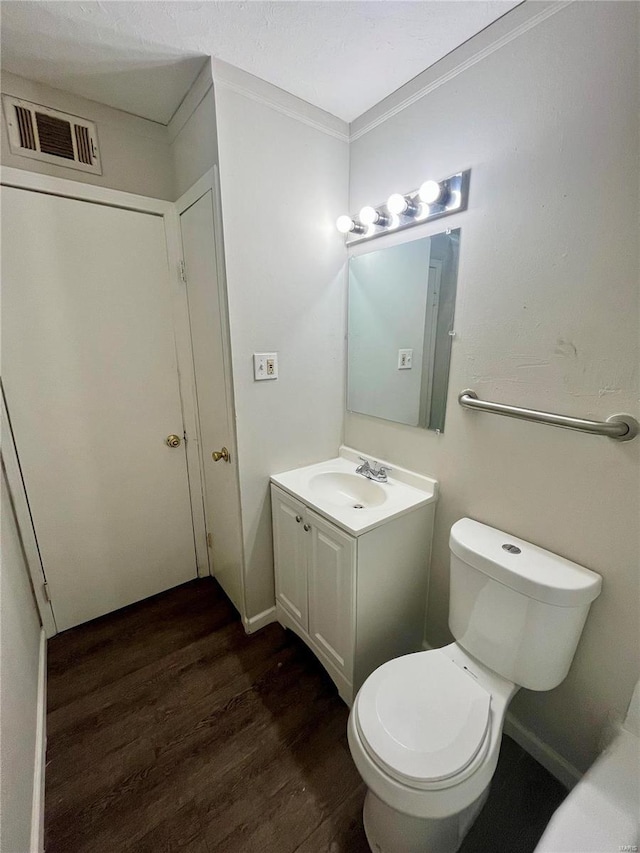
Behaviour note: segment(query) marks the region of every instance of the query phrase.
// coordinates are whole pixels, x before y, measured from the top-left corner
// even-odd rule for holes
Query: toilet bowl
[[[377,670],[358,693],[348,722],[348,740],[354,762],[368,789],[364,815],[365,830],[371,846],[376,852],[412,853],[423,850],[447,853],[456,849],[484,803],[498,759],[504,718],[510,700],[517,691],[516,685],[485,668],[453,643],[442,649],[415,653],[385,664]],[[402,814],[399,821],[394,812]]]
[[[368,842],[373,853],[455,853],[485,801],[498,758],[504,719],[510,701],[521,685],[542,691],[558,684],[567,673],[591,602],[600,592],[601,576],[535,546],[466,518],[454,524],[451,533],[451,590],[449,623],[456,641],[445,648],[411,654],[387,662],[370,675],[357,694],[348,722],[348,740],[354,762],[368,788],[363,815]]]

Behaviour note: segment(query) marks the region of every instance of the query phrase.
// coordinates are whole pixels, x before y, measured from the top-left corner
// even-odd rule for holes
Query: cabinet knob
[[[305,523],[303,526],[304,530],[307,532],[311,529],[310,525],[309,525]]]
[[[295,519],[297,523],[300,523],[302,521],[302,517],[300,515],[296,515]]]

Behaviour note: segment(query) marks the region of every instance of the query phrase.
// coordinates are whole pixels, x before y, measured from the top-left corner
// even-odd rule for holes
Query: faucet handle
[[[387,474],[393,470],[392,468],[388,466],[380,465],[376,462],[377,467],[374,469],[373,474],[376,479],[380,479],[380,481],[385,482],[387,481]]]

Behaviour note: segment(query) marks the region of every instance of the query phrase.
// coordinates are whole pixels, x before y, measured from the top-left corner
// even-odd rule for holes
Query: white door
[[[307,580],[307,557],[310,526],[305,519],[306,507],[300,502],[278,489],[272,486],[271,491],[273,526],[276,601],[284,607],[303,629],[307,631],[308,621]]]
[[[224,328],[222,319],[225,315],[224,294],[218,274],[215,241],[213,195],[210,189],[180,214],[180,220],[196,385],[200,433],[201,460],[204,485],[205,516],[211,559],[211,571],[240,613],[244,615],[243,596],[243,558],[237,462],[232,417],[233,408],[229,381],[230,365],[225,364]],[[224,446],[230,453],[228,461],[222,458],[215,462],[212,457],[213,451],[221,451]]]
[[[149,214],[4,186],[2,193],[3,373],[8,407],[58,631],[65,629],[196,577],[196,566],[170,299],[171,291],[163,218]],[[165,441],[170,433],[180,437],[180,445],[172,449]]]
[[[356,540],[314,513],[307,511],[307,518],[310,526],[309,563],[308,567],[309,633],[312,639],[350,682],[352,679],[355,621],[354,607],[355,595]]]

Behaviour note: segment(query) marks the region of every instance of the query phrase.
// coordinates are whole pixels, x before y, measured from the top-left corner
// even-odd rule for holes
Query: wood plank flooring
[[[247,637],[235,612],[213,578],[198,580],[59,635],[48,643],[48,741],[46,781],[46,853],[255,853],[370,853],[360,821],[365,788],[350,758],[346,737],[348,711],[322,667],[299,639],[276,624]],[[506,737],[490,798],[462,848],[462,853],[530,853],[565,791],[559,784]]]

